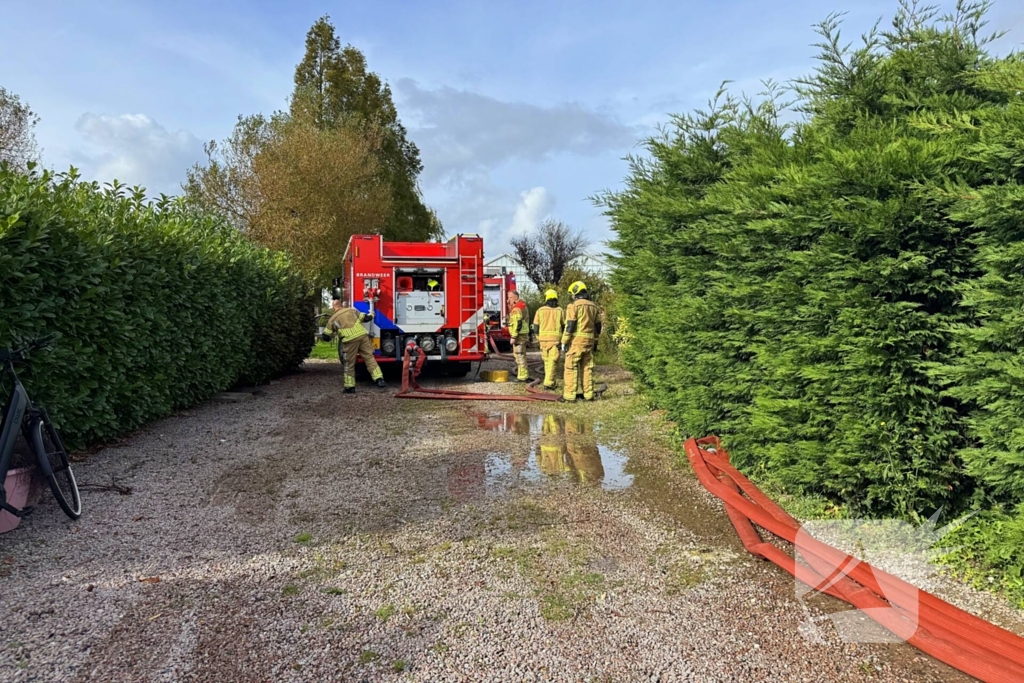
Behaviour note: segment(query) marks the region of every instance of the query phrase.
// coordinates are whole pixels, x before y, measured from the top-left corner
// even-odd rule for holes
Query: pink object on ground
[[[8,471],[4,484],[8,504],[16,508],[21,509],[27,506],[34,506],[39,500],[41,493],[41,481],[33,485],[36,478],[40,478],[40,472],[34,467],[23,467]],[[0,533],[13,530],[20,524],[21,519],[5,511],[0,510]]]

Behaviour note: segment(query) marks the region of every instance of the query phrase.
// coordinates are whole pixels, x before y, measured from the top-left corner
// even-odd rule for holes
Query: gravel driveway
[[[309,361],[302,372],[273,383],[247,403],[209,403],[157,423],[75,465],[84,489],[84,516],[76,524],[65,519],[50,497],[16,531],[0,536],[0,679],[7,681],[778,681],[960,681],[969,679],[903,645],[845,645],[825,629],[825,644],[811,644],[798,633],[805,616],[786,574],[746,555],[718,505],[670,455],[662,416],[643,411],[621,372],[604,371],[609,396],[601,402],[572,406],[523,403],[404,401],[364,384],[355,396],[342,396],[339,364]],[[838,604],[816,598],[811,615],[822,616]],[[522,391],[509,385],[478,385],[474,390]]]

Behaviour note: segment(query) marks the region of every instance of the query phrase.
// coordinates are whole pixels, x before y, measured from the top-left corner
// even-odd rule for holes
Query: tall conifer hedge
[[[314,345],[313,291],[283,255],[254,245],[218,219],[192,212],[175,199],[148,203],[141,194],[80,182],[73,176],[25,175],[0,167],[0,347],[11,346],[56,330],[63,336],[52,349],[35,353],[24,379],[32,397],[46,407],[72,447],[107,440],[151,420],[195,404],[239,382],[258,383],[300,365]]]
[[[1024,501],[1024,62],[1020,56],[992,57],[980,35],[987,4],[963,3],[953,16],[939,18],[911,3],[902,4],[890,31],[873,32],[858,50],[842,50],[835,19],[822,22],[818,68],[786,94],[773,87],[756,102],[720,94],[709,110],[677,117],[662,135],[647,141],[645,158],[633,159],[625,190],[600,196],[616,232],[613,282],[634,338],[623,354],[638,379],[689,435],[720,434],[746,471],[794,490],[825,495],[858,514],[926,516],[934,510],[994,509],[1000,528],[1024,535],[1024,517],[1015,512]],[[1024,548],[1000,549],[1006,567],[1024,565]],[[781,98],[793,96],[796,106],[788,109]]]

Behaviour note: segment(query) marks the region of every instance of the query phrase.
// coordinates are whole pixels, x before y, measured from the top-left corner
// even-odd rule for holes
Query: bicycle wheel
[[[73,520],[81,516],[81,501],[76,481],[68,459],[66,450],[56,431],[48,419],[37,417],[29,427],[29,435],[40,466],[46,477],[50,488],[63,511]]]

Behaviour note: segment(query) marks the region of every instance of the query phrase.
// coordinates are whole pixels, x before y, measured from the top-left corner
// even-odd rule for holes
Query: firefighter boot
[[[355,392],[355,387],[347,387],[344,389],[344,393],[349,394],[354,394]]]
[[[376,381],[376,386],[380,388],[387,388],[387,385],[383,378],[378,378]]]

